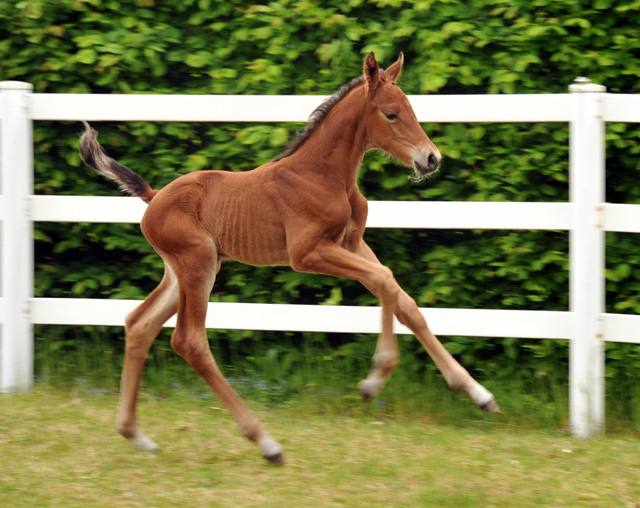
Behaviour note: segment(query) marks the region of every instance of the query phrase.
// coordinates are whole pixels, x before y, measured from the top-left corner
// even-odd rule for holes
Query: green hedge
[[[328,94],[360,73],[363,57],[372,50],[383,64],[389,64],[403,50],[406,64],[400,85],[409,94],[563,93],[576,76],[584,75],[618,93],[640,93],[640,1],[470,0],[378,0],[283,0],[257,5],[241,0],[133,0],[0,0],[0,79],[32,82],[37,93]],[[566,233],[526,231],[412,231],[380,230],[368,232],[367,240],[422,306],[447,307],[568,310],[568,241]],[[407,182],[408,171],[375,154],[367,155],[361,171],[361,188],[370,199],[493,201],[566,201],[568,196],[568,126],[557,124],[449,124],[424,126],[446,157],[441,172],[423,186]],[[142,298],[159,280],[162,265],[134,226],[91,224],[38,224],[36,251],[36,295],[43,296]],[[96,124],[109,151],[159,188],[184,172],[205,169],[247,170],[276,156],[301,125],[142,123]],[[212,298],[225,301],[375,304],[375,300],[356,284],[274,268],[254,268],[229,264],[223,270]],[[474,371],[498,380],[544,376],[566,383],[566,343],[446,338],[445,343]],[[61,122],[38,122],[35,127],[36,193],[48,194],[118,195],[117,190],[82,166],[76,153],[79,125]],[[615,202],[640,203],[640,130],[637,125],[617,124],[607,126],[607,199]],[[640,313],[640,242],[636,235],[607,234],[607,311]],[[637,346],[609,343],[607,372],[614,390],[629,385],[640,373],[640,353]],[[223,334],[248,348],[279,347],[277,335],[238,333]],[[354,337],[331,337],[327,346],[339,354]],[[417,345],[409,348],[408,354],[425,361]],[[372,343],[371,337],[355,339]]]

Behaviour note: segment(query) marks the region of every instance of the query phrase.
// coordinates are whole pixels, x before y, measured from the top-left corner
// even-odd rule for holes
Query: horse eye
[[[394,120],[398,118],[398,115],[391,113],[385,113],[386,118],[389,120]]]

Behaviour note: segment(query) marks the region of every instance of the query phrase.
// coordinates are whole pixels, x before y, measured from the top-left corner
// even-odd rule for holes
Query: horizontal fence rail
[[[569,230],[571,226],[571,203],[452,202],[419,202],[369,201],[368,228],[412,228],[435,229],[508,229]],[[32,196],[31,201],[33,220],[37,222],[91,222],[114,223],[139,223],[147,206],[139,198],[125,197],[55,196]]]
[[[297,96],[283,95],[261,96],[231,95],[174,95],[170,96],[135,94],[30,94],[31,120],[76,121],[156,121],[209,122],[306,122],[310,112],[324,100],[326,96]],[[469,122],[509,123],[520,122],[570,122],[571,94],[488,95],[408,96],[420,122],[448,123]],[[640,96],[627,94],[607,94],[603,120],[607,122],[637,123],[640,106]],[[4,114],[0,104],[0,117]]]
[[[176,95],[170,96],[148,95],[126,95],[32,94],[32,120],[143,121],[224,122],[305,122],[310,114],[327,96],[289,96],[283,95],[261,96],[227,95]],[[571,94],[543,95],[508,95],[408,96],[420,122],[450,123],[455,122],[569,122]]]
[[[210,302],[205,326],[211,329],[223,329],[341,333],[380,333],[380,307],[310,305],[274,304]],[[421,309],[434,332],[443,335],[456,335],[558,339],[570,339],[570,323],[566,312],[548,311],[482,310],[468,309]],[[35,298],[33,302],[33,321],[40,324],[60,324],[122,326],[123,316],[134,309],[140,302],[135,300],[74,299],[72,309],[68,299]],[[398,334],[411,334],[410,330],[395,320],[394,331]],[[175,316],[166,323],[166,327],[175,327]]]
[[[367,228],[484,229],[566,231],[570,236],[570,311],[529,311],[473,309],[421,309],[436,334],[487,337],[514,337],[534,339],[565,339],[570,341],[570,380],[571,422],[575,435],[586,437],[603,429],[603,345],[604,341],[640,343],[640,316],[604,313],[604,235],[605,231],[640,233],[640,205],[604,203],[604,122],[640,122],[640,96],[606,94],[604,88],[579,77],[566,94],[430,96],[409,96],[420,122],[564,122],[570,125],[570,202],[559,203],[370,201]],[[0,82],[0,161],[2,170],[0,208],[2,227],[2,294],[0,298],[1,349],[0,390],[29,389],[32,376],[32,324],[123,326],[124,316],[140,303],[135,300],[33,298],[32,222],[139,223],[147,206],[136,197],[54,196],[33,195],[32,121],[287,122],[305,122],[310,112],[324,100],[325,96],[258,96],[33,94],[28,83]],[[350,333],[380,333],[380,309],[376,307],[226,303],[209,303],[207,328]],[[395,321],[395,333],[408,334],[409,330]],[[176,326],[174,317],[165,326]]]
[[[567,231],[571,229],[573,207],[571,203],[505,202],[421,202],[369,201],[369,213],[366,228],[466,229],[523,230],[550,230]],[[139,223],[147,205],[138,198],[129,197],[81,196],[51,196],[35,195],[30,198],[30,211],[33,222]],[[610,232],[640,233],[640,205],[602,203],[602,230]],[[0,195],[0,220],[3,220],[3,196]]]
[[[210,302],[206,323],[208,329],[318,332],[331,333],[380,333],[380,307],[370,307]],[[570,314],[562,311],[535,311],[431,308],[421,310],[435,334],[443,336],[512,337],[534,339],[571,339]],[[137,300],[106,300],[96,299],[34,298],[31,303],[32,322],[36,324],[69,325],[123,326],[125,316],[141,303]],[[607,341],[640,344],[640,315],[602,314]],[[394,332],[398,334],[412,334],[408,329],[395,320]],[[175,316],[164,325],[171,328],[175,326]],[[0,313],[4,310],[4,302],[0,298]]]

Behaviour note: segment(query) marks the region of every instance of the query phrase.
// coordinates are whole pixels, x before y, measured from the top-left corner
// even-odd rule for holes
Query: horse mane
[[[298,150],[311,136],[334,107],[352,90],[364,82],[363,76],[359,76],[343,86],[334,94],[321,103],[310,115],[306,126],[299,132],[297,136],[288,146],[285,151],[273,160],[273,163],[290,156]]]

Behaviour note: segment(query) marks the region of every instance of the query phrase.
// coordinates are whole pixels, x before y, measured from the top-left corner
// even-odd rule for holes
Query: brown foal
[[[97,140],[98,133],[87,124],[79,144],[82,160],[97,172],[117,182],[123,191],[149,203],[141,223],[141,231],[165,262],[165,274],[159,285],[126,319],[126,344],[117,429],[140,449],[154,451],[158,446],[136,426],[136,404],[142,370],[148,350],[165,322],[177,312],[177,322],[170,345],[199,373],[235,418],[244,436],[257,443],[266,459],[282,464],[282,450],[224,378],[210,350],[204,326],[209,297],[222,262],[231,259],[251,265],[287,265],[298,271],[326,274],[360,281],[382,302],[382,325],[370,373],[357,387],[365,401],[378,394],[398,363],[399,353],[392,327],[394,315],[414,333],[443,374],[449,386],[470,396],[481,410],[491,412],[500,410],[491,393],[483,387],[448,353],[428,327],[414,300],[401,289],[390,270],[381,264],[363,238],[367,214],[367,200],[358,190],[357,177],[364,154],[371,149],[380,149],[412,167],[417,178],[437,171],[442,155],[422,129],[405,94],[395,85],[403,67],[403,54],[387,70],[381,70],[372,52],[364,62],[363,76],[344,86],[312,113],[306,128],[281,156],[248,172],[201,171],[184,175],[158,191],[130,169],[109,157]]]

